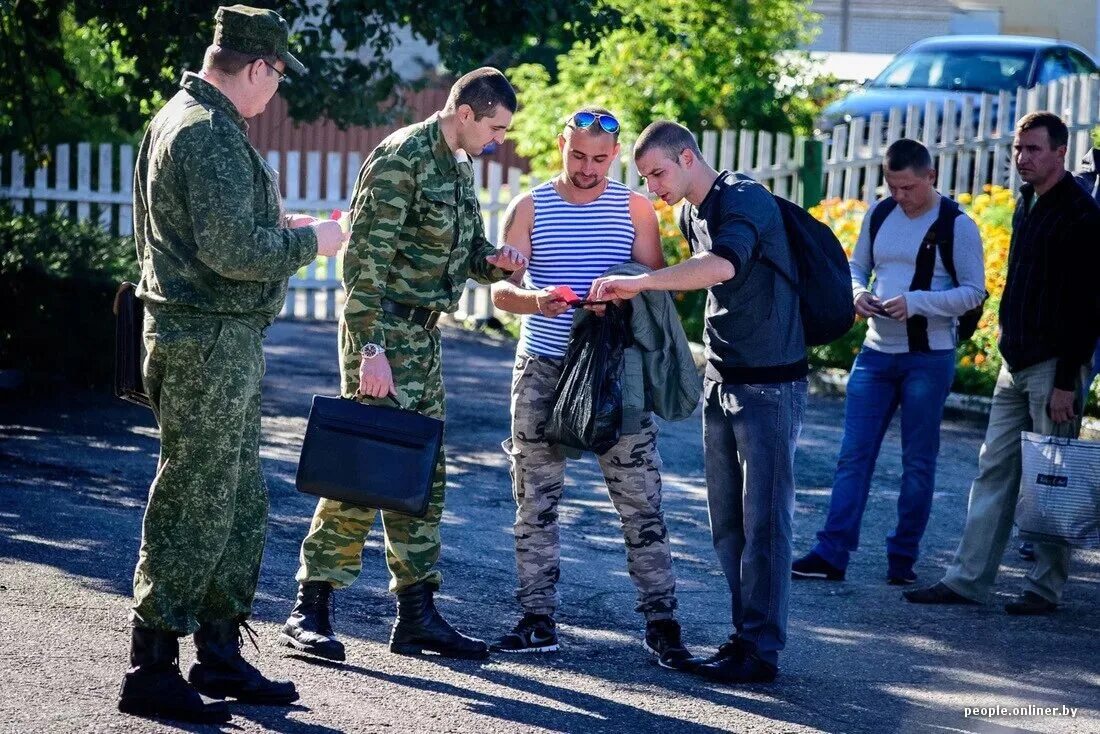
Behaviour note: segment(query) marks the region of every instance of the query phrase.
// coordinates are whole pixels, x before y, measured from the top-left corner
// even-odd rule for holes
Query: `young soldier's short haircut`
[[[444,110],[451,113],[464,104],[470,106],[477,121],[486,116],[493,116],[498,105],[502,106],[514,113],[518,107],[517,97],[513,88],[505,76],[498,70],[492,67],[481,67],[462,76],[452,85]]]

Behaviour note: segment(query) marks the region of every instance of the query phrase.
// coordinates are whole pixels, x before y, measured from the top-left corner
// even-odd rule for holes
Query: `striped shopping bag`
[[[1082,548],[1100,548],[1100,443],[1038,434],[1030,432],[1021,432],[1022,466],[1020,491],[1015,520],[1021,538],[1032,541],[1057,543]]]

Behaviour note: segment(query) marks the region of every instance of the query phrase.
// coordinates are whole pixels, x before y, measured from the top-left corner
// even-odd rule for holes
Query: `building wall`
[[[1044,36],[1071,41],[1090,51],[1095,57],[1100,56],[1100,0],[911,0],[849,0],[849,47],[841,49],[841,0],[814,0],[810,7],[821,16],[821,32],[809,49],[823,51],[846,51],[872,53],[896,53],[910,43],[925,37],[961,31]]]
[[[1100,59],[1100,0],[1052,0],[1050,4],[1033,0],[968,0],[968,5],[995,8],[1002,12],[1002,33],[1051,37],[1076,43],[1090,52],[1095,58]]]
[[[841,0],[814,0],[810,8],[821,16],[820,26],[821,32],[808,49],[818,51],[848,51],[858,53],[896,53],[915,41],[931,36],[949,33],[955,7],[947,0],[908,0],[904,3],[875,0],[849,0],[849,47],[841,49]]]

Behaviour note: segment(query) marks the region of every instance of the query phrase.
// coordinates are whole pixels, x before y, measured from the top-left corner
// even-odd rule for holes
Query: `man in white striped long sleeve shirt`
[[[558,447],[544,437],[570,334],[572,308],[555,289],[564,285],[583,298],[594,280],[612,266],[633,260],[655,270],[664,266],[656,215],[650,200],[606,176],[619,150],[617,119],[606,109],[588,106],[573,113],[557,138],[563,161],[562,174],[513,200],[506,214],[504,241],[528,257],[528,268],[494,287],[495,306],[524,316],[512,382],[511,436],[503,445],[510,458],[517,509],[515,537],[519,583],[516,595],[524,614],[511,633],[504,635],[492,649],[506,653],[550,652],[559,649],[554,615],[560,601],[556,587],[560,574],[560,538],[556,512],[563,492],[566,458]],[[657,448],[657,424],[646,414],[640,433],[623,435],[617,444],[598,457],[610,496],[622,521],[629,574],[638,591],[638,610],[646,619],[645,645],[665,667],[676,667],[691,657],[681,642],[680,628],[674,617],[676,598],[668,535],[661,508],[661,460]]]

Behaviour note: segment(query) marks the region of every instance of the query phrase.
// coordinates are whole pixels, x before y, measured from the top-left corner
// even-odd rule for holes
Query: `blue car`
[[[1067,42],[1035,37],[978,35],[967,35],[931,37],[912,44],[899,54],[878,76],[844,98],[827,106],[818,121],[818,132],[827,134],[837,125],[858,117],[868,118],[874,111],[887,115],[891,108],[918,104],[923,109],[927,101],[933,101],[942,112],[945,101],[952,98],[959,105],[968,96],[975,100],[983,92],[995,94],[1004,89],[1014,94],[1018,87],[1029,87],[1050,82],[1069,75],[1099,73],[1098,65],[1083,48]]]

